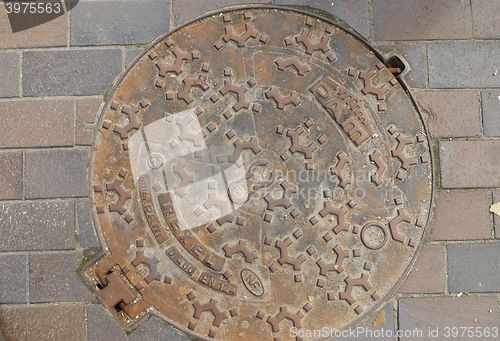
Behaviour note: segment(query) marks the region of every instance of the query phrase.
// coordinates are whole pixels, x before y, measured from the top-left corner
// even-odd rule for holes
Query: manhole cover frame
[[[428,148],[431,180],[430,185],[430,195],[427,210],[427,218],[420,242],[416,248],[412,258],[406,269],[389,292],[361,316],[349,323],[344,329],[352,328],[371,318],[373,313],[379,310],[392,299],[402,284],[407,278],[419,256],[430,233],[429,227],[433,214],[436,187],[438,182],[438,176],[436,172],[435,151],[433,146],[427,123],[413,94],[406,83],[405,78],[409,70],[409,65],[400,54],[383,54],[371,46],[366,39],[342,20],[327,12],[310,6],[292,5],[278,5],[252,4],[231,6],[207,12],[202,15],[190,20],[158,37],[147,46],[113,82],[105,94],[105,99],[98,112],[96,127],[89,159],[90,199],[95,202],[95,193],[93,189],[94,163],[97,143],[99,135],[98,130],[102,125],[106,111],[113,99],[113,95],[117,90],[122,82],[142,57],[146,56],[151,49],[167,37],[200,20],[238,10],[248,10],[271,9],[293,12],[315,18],[330,24],[351,35],[357,40],[363,44],[366,49],[370,51],[389,68],[388,62],[395,57],[405,65],[404,71],[394,76],[402,87],[416,112],[426,137],[426,144]],[[97,255],[91,252],[85,260],[86,264],[80,273],[85,284],[94,292],[95,286],[88,276],[90,270],[97,262],[107,255],[108,246],[99,227],[99,222],[94,204],[92,204],[92,219],[100,244],[100,250]],[[125,331],[130,332],[156,314],[154,309],[140,318],[121,328]],[[186,326],[180,324],[173,320],[168,320],[167,322],[183,332],[190,337],[195,337],[205,340],[214,340],[207,336],[194,335]],[[328,338],[319,338],[323,340]]]

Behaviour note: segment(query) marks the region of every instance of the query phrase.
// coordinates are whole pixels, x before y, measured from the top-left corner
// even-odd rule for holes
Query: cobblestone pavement
[[[8,340],[189,340],[154,316],[127,337],[81,281],[78,273],[84,258],[99,247],[91,216],[88,176],[89,154],[96,114],[105,93],[112,82],[155,37],[209,10],[248,2],[233,0],[124,0],[82,1],[68,14],[23,32],[11,33],[4,7],[0,5],[0,326]],[[423,329],[425,337],[430,327],[500,327],[500,219],[488,211],[492,203],[500,201],[500,28],[500,1],[496,0],[283,0],[274,3],[308,5],[322,9],[339,17],[357,30],[384,53],[400,53],[413,67],[406,79],[418,100],[431,134],[437,167],[436,203],[429,237],[412,271],[392,301],[364,323],[376,329]]]

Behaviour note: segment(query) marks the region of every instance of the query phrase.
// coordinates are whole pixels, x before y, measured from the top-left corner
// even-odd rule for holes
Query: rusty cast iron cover
[[[83,272],[104,305],[120,320],[124,328],[133,329],[147,314],[155,314],[187,332],[202,339],[233,340],[296,339],[291,331],[342,328],[355,324],[384,300],[406,273],[423,238],[432,196],[432,171],[429,145],[419,113],[399,82],[372,50],[356,37],[327,20],[287,9],[273,8],[245,8],[206,17],[181,28],[158,41],[135,64],[116,87],[103,111],[93,157],[93,184],[96,221],[104,242],[104,254]]]

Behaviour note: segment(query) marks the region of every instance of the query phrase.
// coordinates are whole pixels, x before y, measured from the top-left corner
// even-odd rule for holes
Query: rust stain
[[[497,215],[498,216],[500,216],[500,203],[496,203],[492,205],[491,205],[490,209],[489,209],[491,213],[493,213]]]
[[[373,320],[372,326],[375,327],[385,326],[387,322],[386,319],[385,311],[380,311],[377,315],[377,316],[374,321]]]

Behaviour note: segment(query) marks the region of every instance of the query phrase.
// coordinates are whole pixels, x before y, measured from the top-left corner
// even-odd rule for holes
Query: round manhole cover
[[[157,42],[138,60],[118,84],[103,111],[93,157],[93,178],[96,221],[106,246],[104,255],[84,272],[105,306],[129,329],[149,313],[154,313],[195,336],[222,340],[292,340],[301,331],[344,328],[357,322],[386,298],[406,272],[422,240],[428,217],[432,191],[432,170],[429,146],[422,121],[413,103],[391,72],[362,41],[325,19],[282,8],[245,8],[207,17],[180,28]]]

